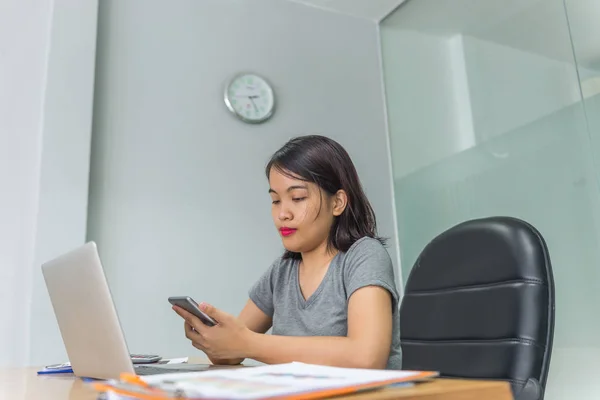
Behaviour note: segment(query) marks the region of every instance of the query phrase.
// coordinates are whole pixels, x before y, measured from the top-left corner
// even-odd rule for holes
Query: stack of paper
[[[370,370],[328,367],[301,363],[291,363],[250,368],[224,369],[202,372],[168,374],[140,377],[135,381],[126,377],[122,380],[95,384],[96,389],[112,396],[108,398],[134,398],[158,400],[179,398],[196,399],[202,398],[247,400],[271,398],[294,399],[320,398],[349,393],[405,382],[412,382],[431,378],[438,375],[434,372],[404,371]]]

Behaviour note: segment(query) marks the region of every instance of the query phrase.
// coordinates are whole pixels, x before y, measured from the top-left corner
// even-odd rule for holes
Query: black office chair
[[[519,219],[507,217],[491,217],[464,222],[440,234],[427,245],[418,258],[408,278],[400,308],[401,342],[403,354],[403,369],[440,371],[441,377],[504,380],[510,382],[516,400],[542,400],[550,362],[554,329],[555,304],[553,274],[547,247],[541,235],[533,226]]]

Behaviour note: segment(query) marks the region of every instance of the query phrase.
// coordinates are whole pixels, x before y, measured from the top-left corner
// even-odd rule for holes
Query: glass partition
[[[600,196],[598,170],[594,162],[600,155],[600,144],[595,140],[600,134],[600,83],[597,59],[585,69],[575,63],[580,58],[576,39],[590,34],[583,27],[571,38],[569,26],[575,31],[576,18],[566,14],[564,0],[512,0],[501,2],[489,0],[412,0],[405,3],[381,23],[380,28],[403,277],[404,281],[420,251],[435,236],[453,225],[468,219],[493,215],[508,215],[525,219],[539,229],[548,243],[555,274],[557,303],[554,348],[546,399],[596,399],[600,390],[600,384],[595,376],[600,370],[600,344],[596,337],[600,334],[600,316],[595,313],[600,300]],[[586,5],[600,10],[597,0],[571,0],[582,15],[587,15]],[[600,17],[596,12],[596,17],[587,19],[599,31]],[[591,53],[600,54],[600,46],[588,46]]]
[[[600,158],[600,0],[566,0],[565,4],[569,23],[574,54],[577,64],[584,106],[590,137],[591,148],[596,162],[596,175],[600,175],[597,162]]]

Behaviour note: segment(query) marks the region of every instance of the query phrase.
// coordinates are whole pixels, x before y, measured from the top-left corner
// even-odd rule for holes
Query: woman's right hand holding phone
[[[248,329],[241,320],[214,307],[203,303],[199,308],[210,317],[219,322],[214,326],[207,326],[197,317],[189,312],[177,306],[172,307],[185,321],[184,328],[186,336],[192,343],[194,347],[204,352],[214,364],[225,365],[233,365],[241,363],[244,360],[250,338],[254,333]]]
[[[209,315],[214,318],[218,322],[217,326],[211,327],[201,325],[198,329],[194,328],[194,324],[203,324],[198,318],[190,314],[186,317],[174,307],[173,308],[179,315],[186,320],[184,326],[186,336],[192,343],[194,347],[204,352],[213,364],[218,365],[238,365],[247,357],[243,356],[224,356],[218,354],[205,346],[203,338],[193,334],[203,331],[206,328],[211,330],[222,327],[222,323],[229,323],[231,317],[237,324],[241,324],[245,329],[258,334],[263,334],[268,331],[272,323],[272,319],[263,312],[249,299],[237,319],[230,315],[219,311],[222,315]],[[213,310],[217,310],[213,307],[209,308]],[[185,310],[179,308],[179,310],[185,312]],[[238,345],[243,344],[238,341]],[[224,316],[225,320],[221,320]]]

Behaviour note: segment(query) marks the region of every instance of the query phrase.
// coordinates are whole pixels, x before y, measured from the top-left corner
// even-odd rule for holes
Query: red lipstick
[[[283,236],[289,236],[296,232],[296,229],[284,227],[282,227],[281,229],[280,227],[280,232],[282,235]]]

